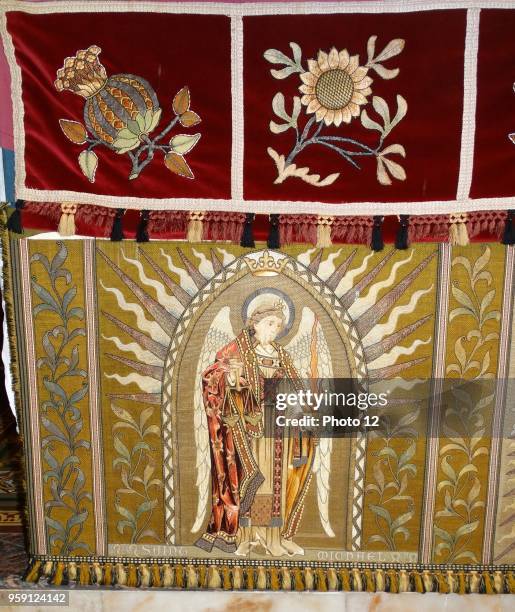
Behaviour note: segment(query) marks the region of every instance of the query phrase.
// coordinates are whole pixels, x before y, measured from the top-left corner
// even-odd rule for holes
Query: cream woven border
[[[471,199],[469,193],[472,177],[475,125],[477,56],[479,29],[479,16],[481,8],[515,9],[515,0],[436,0],[392,0],[353,2],[238,3],[210,2],[132,2],[115,0],[109,1],[90,0],[87,4],[76,0],[40,2],[6,0],[0,9],[0,31],[11,72],[14,129],[16,197],[24,200],[50,202],[72,201],[81,204],[92,204],[106,207],[157,210],[184,210],[241,211],[259,213],[283,213],[288,210],[301,214],[334,215],[440,214],[497,209],[511,209],[515,207],[515,197]],[[405,13],[442,9],[467,9],[467,31],[465,45],[464,80],[464,101],[460,167],[456,199],[439,201],[355,202],[333,204],[313,201],[243,200],[243,33],[242,16],[262,15],[380,13]],[[231,199],[181,198],[138,198],[102,195],[62,190],[39,190],[26,187],[25,148],[21,78],[21,71],[15,60],[13,43],[6,27],[6,12],[12,10],[34,14],[89,12],[153,12],[173,14],[182,13],[224,15],[231,17],[232,139]]]

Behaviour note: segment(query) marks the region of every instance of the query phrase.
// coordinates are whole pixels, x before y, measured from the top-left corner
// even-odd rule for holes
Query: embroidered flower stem
[[[129,156],[132,161],[132,168],[128,179],[134,179],[138,177],[141,172],[152,160],[154,156],[154,151],[157,149],[161,150],[166,153],[172,150],[172,146],[159,144],[157,143],[170,132],[179,120],[177,115],[161,133],[151,140],[145,135],[143,135],[143,144],[134,152],[129,151]],[[146,151],[148,151],[146,158],[139,164],[139,157]]]

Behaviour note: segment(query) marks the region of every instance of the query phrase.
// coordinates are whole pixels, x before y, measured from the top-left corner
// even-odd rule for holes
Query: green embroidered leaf
[[[130,521],[131,525],[136,525],[136,519],[134,515],[127,509],[119,504],[115,504],[115,507],[118,513],[120,514]]]
[[[478,520],[471,522],[461,526],[457,529],[455,536],[456,541],[457,540],[461,537],[465,535],[469,534],[476,530],[479,524]]]
[[[116,450],[120,455],[128,460],[130,460],[130,453],[126,446],[125,445],[121,440],[119,437],[115,436],[114,438],[114,442],[113,443]]]
[[[147,133],[151,133],[157,126],[158,125],[161,118],[162,113],[162,109],[160,108],[159,108],[152,114],[150,118],[150,122],[147,129]],[[147,111],[147,113],[151,112],[152,111]]]
[[[114,414],[119,418],[134,426],[137,430],[137,424],[131,414],[126,410],[114,404],[113,403],[111,407]]]
[[[414,513],[415,512],[411,511],[401,515],[394,520],[391,526],[392,533],[393,532],[395,532],[397,528],[398,528],[402,525],[410,520],[414,515]]]
[[[139,128],[140,132],[145,132],[146,120],[144,116],[140,113],[138,113],[135,118],[137,124]]]
[[[184,155],[188,153],[197,143],[201,136],[201,133],[191,135],[187,134],[178,134],[172,137],[170,141],[170,144],[172,148],[177,154]]]
[[[388,523],[389,527],[392,523],[391,515],[387,509],[377,505],[369,504],[369,507],[372,512],[377,515],[383,518]]]
[[[89,181],[93,183],[95,180],[95,175],[98,164],[98,158],[94,151],[86,150],[79,153],[78,159],[79,165],[83,173]]]
[[[153,413],[154,409],[153,407],[148,407],[142,411],[140,415],[139,422],[140,429],[144,430],[143,429],[143,428],[148,419],[150,418]]]
[[[453,543],[453,539],[451,535],[448,532],[441,528],[436,525],[434,525],[434,533],[435,537],[438,537],[448,543],[452,545]]]
[[[116,153],[121,155],[139,146],[140,142],[138,135],[131,138],[118,138],[113,142],[112,146],[116,149]]]
[[[69,518],[67,522],[67,530],[69,530],[76,525],[78,525],[86,520],[88,515],[88,511],[86,510],[84,511],[79,513]]]

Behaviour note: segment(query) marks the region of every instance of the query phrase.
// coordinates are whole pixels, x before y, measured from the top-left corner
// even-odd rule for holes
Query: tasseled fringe
[[[22,211],[25,205],[24,200],[16,200],[15,205],[15,209],[9,217],[7,223],[7,228],[11,231],[15,233],[22,234],[23,232],[22,215]]]
[[[409,219],[409,215],[399,215],[399,227],[396,236],[395,245],[396,249],[401,250],[405,250],[409,247],[408,241]]]
[[[450,227],[449,228],[449,244],[456,246],[465,246],[469,244],[469,235],[467,229],[467,213],[456,213],[449,216]]]
[[[101,561],[45,561],[33,559],[25,575],[25,582],[37,583],[42,578],[49,584],[57,586],[75,583],[82,586],[93,584],[113,586],[174,588],[182,589],[264,590],[281,591],[320,591],[388,592],[393,593],[414,592],[511,594],[515,594],[515,572],[511,570],[487,570],[438,569],[397,569],[367,568],[303,567],[247,566],[243,568],[237,565],[182,564],[134,562],[129,563]]]
[[[189,219],[187,233],[187,241],[195,243],[197,242],[201,242],[203,237],[203,221],[205,217],[205,212],[201,211],[191,211],[189,214]]]
[[[137,228],[136,235],[136,240],[138,243],[147,242],[149,241],[148,227],[149,215],[149,211],[143,209],[140,214],[140,221]]]
[[[110,241],[124,241],[125,237],[123,230],[123,218],[125,213],[125,209],[121,208],[116,210],[116,213],[114,218],[110,236]]]
[[[507,216],[505,222],[504,230],[502,238],[502,244],[511,245],[515,244],[515,227],[514,222],[515,210],[507,210]]]
[[[317,220],[317,228],[316,243],[316,247],[321,248],[329,247],[332,245],[331,234],[331,227],[333,223],[334,219],[332,216],[319,216]]]
[[[61,205],[61,215],[58,226],[58,231],[61,236],[71,236],[75,235],[76,230],[75,225],[75,215],[77,211],[77,205],[73,203],[63,202]]]
[[[271,214],[269,218],[270,218],[270,228],[268,237],[267,242],[267,246],[272,249],[276,249],[280,248],[279,223],[279,214]]]
[[[371,242],[371,246],[372,250],[376,251],[380,251],[384,249],[384,243],[382,233],[382,225],[384,217],[382,216],[373,216],[373,225]]]
[[[186,211],[178,211],[172,210],[170,211],[151,211],[149,216],[148,229],[150,235],[166,237],[170,234],[178,235],[179,234],[186,235],[187,228],[189,217],[189,213]]]
[[[253,232],[253,222],[255,217],[255,213],[247,213],[246,215],[240,242],[240,246],[246,248],[255,248],[255,242]]]

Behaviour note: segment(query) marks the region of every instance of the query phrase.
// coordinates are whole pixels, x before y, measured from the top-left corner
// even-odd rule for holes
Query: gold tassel
[[[140,586],[143,587],[149,587],[150,585],[151,574],[146,564],[143,563],[139,565],[140,581]]]
[[[335,217],[329,216],[325,216],[319,215],[317,221],[317,229],[316,248],[324,248],[332,246],[331,231],[331,227]]]
[[[79,568],[79,584],[82,585],[89,585],[90,583],[90,568],[89,563],[83,562],[81,562]]]
[[[494,571],[494,588],[496,593],[499,594],[503,594],[504,592],[504,580],[503,573],[500,571]]]
[[[58,231],[61,236],[71,236],[75,235],[76,230],[75,225],[75,215],[77,211],[77,205],[73,203],[63,202],[61,205],[61,215],[60,220],[58,226]]]
[[[450,593],[454,593],[456,589],[456,581],[453,570],[449,570],[446,572],[447,578],[447,582],[449,587],[449,591]]]
[[[234,566],[232,569],[232,575],[233,589],[236,590],[241,590],[243,586],[243,574],[242,569],[238,566]]]
[[[201,211],[191,211],[189,214],[189,220],[187,232],[187,241],[196,243],[197,242],[201,242],[203,237],[203,221],[205,217],[205,212]]]
[[[431,572],[427,570],[423,570],[422,574],[422,578],[424,586],[425,591],[428,592],[433,592],[434,584],[434,578]]]
[[[259,590],[265,590],[267,586],[267,578],[265,569],[262,565],[257,568],[257,573],[256,588]]]
[[[186,568],[186,584],[188,589],[198,588],[198,577],[196,569],[193,565],[189,564]]]
[[[515,577],[513,572],[509,571],[506,575],[506,581],[508,589],[508,593],[515,594]]]
[[[107,563],[104,565],[104,569],[103,584],[107,586],[111,586],[112,584],[113,576],[112,569],[112,565],[111,563]]]
[[[254,568],[250,566],[245,568],[246,582],[247,591],[248,590],[254,590],[255,586],[254,573]]]
[[[492,582],[490,573],[488,571],[484,571],[482,574],[483,576],[483,580],[486,594],[493,594],[494,592],[493,584]]]
[[[282,590],[289,591],[291,591],[291,574],[288,568],[287,567],[283,567],[281,572],[282,574]]]
[[[458,246],[465,246],[469,244],[469,238],[466,224],[467,218],[467,213],[456,213],[449,216],[450,227],[449,228],[449,241],[451,245]]]
[[[231,585],[230,572],[229,567],[225,566],[223,568],[223,580],[222,584],[224,590],[231,590]]]
[[[305,589],[304,583],[302,577],[302,570],[298,567],[294,569],[294,590],[300,592],[300,591],[304,591]]]
[[[136,587],[138,583],[136,566],[134,564],[130,563],[128,567],[127,584],[127,586],[132,587]]]
[[[424,593],[424,586],[420,572],[416,571],[412,571],[412,576],[415,588],[415,592],[420,593]]]
[[[183,566],[179,564],[175,567],[175,587],[178,588],[183,588],[184,584],[183,579]]]
[[[167,563],[168,564],[163,564],[163,587],[172,587],[173,585],[173,576],[174,576],[172,567]]]
[[[273,568],[270,568],[270,586],[271,590],[275,591],[279,590],[279,576],[278,571],[275,567],[271,567]]]
[[[308,567],[304,569],[304,573],[305,589],[310,591],[314,590],[314,574],[312,568]]]
[[[95,584],[101,585],[102,581],[103,573],[101,564],[97,562],[93,562],[92,565],[92,571],[94,579]]]
[[[363,572],[365,579],[365,590],[368,592],[375,592],[374,578],[373,575],[372,571],[369,569],[365,569]]]
[[[196,569],[198,569],[199,581],[199,587],[203,589],[206,585],[207,573],[207,569],[205,565],[201,565],[201,566]]]
[[[348,570],[346,569],[342,569],[340,573],[342,582],[342,590],[345,591],[350,591],[352,590],[350,582],[350,575]]]
[[[75,562],[69,562],[68,565],[68,577],[69,581],[75,581],[77,578],[77,566]]]
[[[116,584],[119,585],[126,585],[127,579],[127,574],[124,565],[121,563],[116,563]]]
[[[161,577],[160,568],[159,564],[153,564],[152,567],[152,571],[151,569],[152,577],[152,586],[155,587],[161,587],[162,585]]]
[[[328,590],[331,591],[337,591],[338,589],[338,577],[335,569],[330,567],[327,571],[327,578]]]
[[[38,581],[39,573],[41,566],[41,561],[37,560],[33,564],[25,579],[26,582],[30,582],[34,583]]]
[[[445,578],[442,573],[441,571],[435,573],[436,581],[437,579],[438,588],[438,592],[446,594],[449,593],[449,586],[446,579]]]
[[[323,569],[320,568],[316,570],[316,587],[317,591],[323,592],[327,592],[327,587],[325,573]]]
[[[401,593],[405,592],[409,592],[410,590],[409,576],[406,570],[400,570],[399,573],[399,592]]]
[[[213,589],[220,589],[222,585],[221,578],[217,566],[209,566],[208,573],[208,588]]]
[[[353,590],[359,592],[363,591],[363,584],[361,576],[360,570],[354,567],[351,571],[352,576],[353,580]]]
[[[479,593],[479,591],[481,580],[480,574],[475,570],[471,570],[469,573],[469,592],[472,593]]]
[[[62,584],[64,575],[64,570],[65,564],[62,562],[57,562],[56,567],[55,574],[53,578],[52,584],[56,586],[60,586]]]
[[[383,569],[376,569],[375,572],[375,588],[376,592],[381,591],[385,591],[385,573]]]
[[[461,594],[465,594],[466,592],[466,586],[465,575],[463,571],[459,571],[458,574],[458,593]]]
[[[43,575],[46,577],[50,576],[51,573],[53,568],[53,562],[51,561],[46,561],[43,567]]]
[[[398,593],[398,589],[397,574],[395,570],[387,570],[387,575],[389,579],[389,592],[392,593]]]

